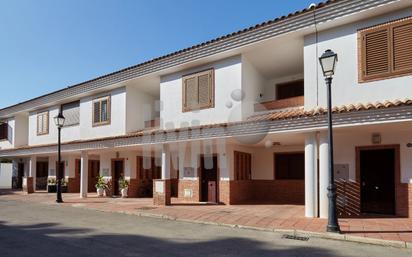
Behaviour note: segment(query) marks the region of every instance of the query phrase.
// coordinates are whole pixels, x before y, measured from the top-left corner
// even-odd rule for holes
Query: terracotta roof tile
[[[153,135],[159,133],[177,132],[187,130],[192,130],[210,128],[227,127],[233,125],[244,124],[263,121],[284,120],[302,117],[311,117],[323,115],[327,113],[325,108],[321,107],[306,111],[302,108],[297,108],[263,113],[252,116],[245,121],[226,123],[218,123],[178,129],[172,129],[166,130],[153,128],[136,131],[125,135],[115,136],[84,140],[78,140],[62,143],[62,145],[66,145],[78,143],[94,142],[117,139],[136,137],[147,135]],[[332,107],[333,113],[345,113],[376,109],[382,109],[395,107],[412,105],[412,99],[405,99],[401,100],[397,99],[396,100],[361,104],[351,104]],[[43,147],[56,146],[56,144],[44,144],[46,145],[28,146],[19,147],[12,149],[4,149],[5,151],[36,148]]]

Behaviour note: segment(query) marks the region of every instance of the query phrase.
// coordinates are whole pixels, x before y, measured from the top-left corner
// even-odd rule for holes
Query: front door
[[[208,157],[203,157],[202,155],[201,160],[201,196],[201,200],[202,202],[206,202],[217,203],[217,184],[218,180],[217,167],[217,158],[216,156]]]
[[[394,148],[389,148],[387,149],[370,149],[360,150],[359,155],[359,161],[361,185],[361,210],[363,213],[386,214],[395,215],[395,177],[396,153]]]
[[[99,175],[100,165],[100,161],[98,160],[89,160],[88,180],[88,192],[95,192],[96,190],[95,186],[97,182],[97,178]]]
[[[18,163],[17,179],[16,184],[16,189],[22,189],[23,180],[24,174],[24,163]]]
[[[124,165],[123,160],[113,160],[112,163],[112,195],[115,196],[116,196],[120,195],[119,186],[119,179],[124,176]]]

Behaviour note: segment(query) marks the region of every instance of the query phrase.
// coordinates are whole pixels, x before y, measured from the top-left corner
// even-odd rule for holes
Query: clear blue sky
[[[316,0],[154,0],[19,0],[0,0],[0,109],[7,106],[124,68],[234,31],[305,8],[312,2],[320,2]]]

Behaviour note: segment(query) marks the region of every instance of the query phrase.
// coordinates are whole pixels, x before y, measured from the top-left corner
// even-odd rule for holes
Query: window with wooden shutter
[[[49,133],[49,112],[47,111],[43,112],[41,112],[37,114],[37,135],[45,135]]]
[[[250,180],[251,178],[251,161],[252,157],[250,153],[240,152],[238,151],[234,151],[234,170],[235,180]]]
[[[68,103],[61,106],[63,116],[65,117],[65,121],[64,126],[71,126],[78,125],[80,122],[80,101],[76,101],[74,102]]]
[[[412,74],[412,18],[405,18],[405,19],[394,21],[365,29],[359,31],[359,57],[360,62],[359,81],[361,82],[381,79]]]
[[[275,179],[280,180],[304,180],[304,153],[298,152],[300,153],[274,153],[274,167]]]
[[[8,140],[8,123],[6,122],[0,122],[0,141],[3,140]]]
[[[92,111],[93,117],[93,126],[97,126],[110,124],[110,114],[111,116],[110,109],[110,98],[111,97],[108,96],[100,98],[94,100],[93,103],[93,113]]]
[[[212,108],[214,105],[214,69],[209,70],[200,72],[193,74],[187,75],[182,78],[183,88],[183,97],[182,95],[183,103],[183,112],[209,108]]]

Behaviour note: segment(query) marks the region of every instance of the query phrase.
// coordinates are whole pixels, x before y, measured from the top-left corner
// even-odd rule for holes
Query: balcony
[[[263,111],[268,110],[284,109],[285,108],[296,107],[303,106],[304,104],[304,96],[295,96],[297,97],[293,97],[282,99],[264,102],[255,104],[254,108],[255,112]]]

